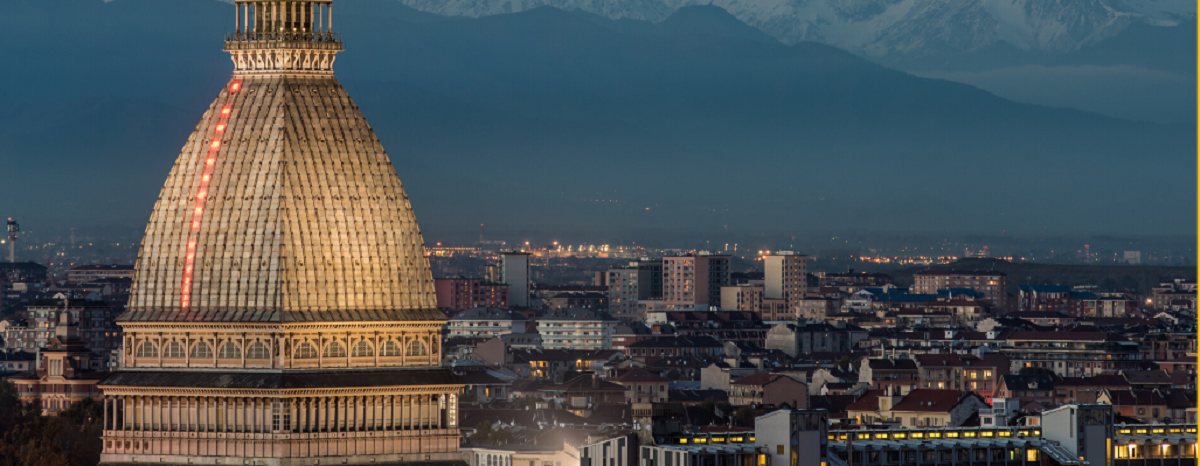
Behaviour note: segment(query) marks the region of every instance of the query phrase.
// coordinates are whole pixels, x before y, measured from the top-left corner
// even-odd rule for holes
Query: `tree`
[[[101,446],[100,438],[102,425],[100,405],[89,399],[75,404],[58,417],[39,416],[35,402],[28,406],[21,402],[12,383],[0,380],[0,466],[91,466],[98,463]]]
[[[676,381],[680,379],[681,375],[679,370],[674,368],[673,368],[666,374],[666,378],[670,380]]]
[[[734,415],[734,418],[742,423],[747,424],[751,424],[754,422],[757,412],[755,409],[749,406],[740,406]]]

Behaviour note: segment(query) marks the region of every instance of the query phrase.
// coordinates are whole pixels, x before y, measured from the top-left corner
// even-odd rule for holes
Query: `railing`
[[[227,33],[225,39],[225,50],[232,50],[271,48],[296,48],[334,50],[342,50],[340,33],[292,32],[269,32],[267,33]]]

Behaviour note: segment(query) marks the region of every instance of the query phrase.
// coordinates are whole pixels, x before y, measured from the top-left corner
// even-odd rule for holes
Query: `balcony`
[[[277,33],[226,33],[224,50],[292,49],[329,50],[338,51],[342,49],[342,42],[339,33],[287,32]]]

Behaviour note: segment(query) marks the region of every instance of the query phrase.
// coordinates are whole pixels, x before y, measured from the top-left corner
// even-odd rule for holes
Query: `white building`
[[[619,321],[606,312],[592,309],[569,308],[553,310],[537,320],[537,329],[542,338],[543,349],[583,349],[587,350],[604,349],[612,349],[612,338]]]
[[[482,338],[499,337],[504,335],[525,333],[528,320],[522,314],[507,309],[487,307],[477,307],[460,312],[448,321],[446,325],[449,338],[461,337],[474,338]]]

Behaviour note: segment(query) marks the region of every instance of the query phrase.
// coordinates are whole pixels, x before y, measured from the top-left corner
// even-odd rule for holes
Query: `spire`
[[[226,35],[224,49],[231,53],[231,58],[235,65],[234,75],[332,75],[332,67],[336,53],[342,49],[340,34],[332,32],[333,9],[332,0],[311,0],[305,1],[291,0],[273,1],[235,0],[235,31]]]

